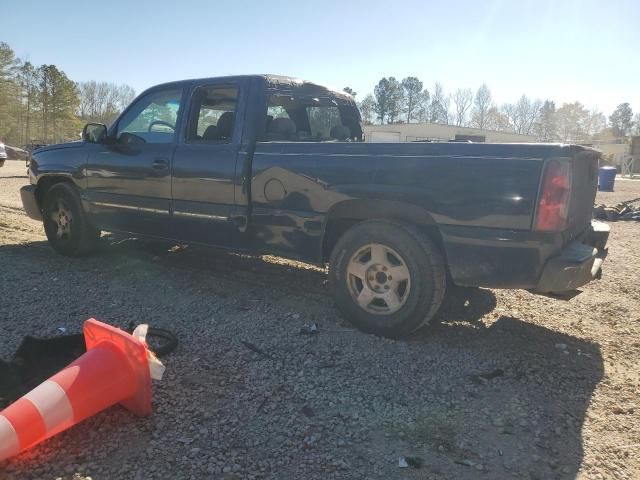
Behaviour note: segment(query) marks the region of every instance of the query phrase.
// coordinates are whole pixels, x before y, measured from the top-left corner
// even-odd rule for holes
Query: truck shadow
[[[368,428],[368,439],[344,448],[353,469],[370,473],[372,458],[396,457],[380,478],[398,478],[397,455],[414,455],[425,459],[421,474],[443,478],[575,478],[584,458],[582,429],[593,392],[603,376],[603,360],[598,344],[536,324],[535,312],[525,306],[520,310],[532,320],[489,314],[496,308],[496,295],[487,289],[455,289],[448,295],[432,326],[404,340],[393,342],[363,334],[346,324],[339,324],[325,285],[326,273],[321,269],[284,262],[222,253],[208,249],[106,236],[98,254],[83,260],[59,257],[43,242],[0,247],[8,267],[2,278],[4,286],[21,284],[4,295],[12,309],[11,318],[37,317],[65,288],[53,279],[63,270],[65,281],[83,285],[83,296],[60,304],[55,322],[62,318],[78,329],[87,312],[112,323],[127,322],[138,316],[151,319],[158,327],[175,327],[181,343],[172,374],[177,379],[190,374],[204,378],[212,374],[187,360],[209,346],[201,337],[213,339],[225,348],[216,353],[222,379],[232,369],[248,369],[255,361],[270,362],[237,344],[237,338],[249,340],[259,347],[323,364],[324,370],[300,377],[300,362],[283,363],[281,370],[260,369],[263,379],[255,384],[242,376],[243,397],[235,398],[232,388],[208,384],[183,400],[207,402],[212,397],[220,398],[220,409],[251,420],[245,427],[249,432],[270,432],[270,416],[255,416],[255,403],[244,403],[243,398],[263,398],[263,388],[284,385],[279,406],[282,417],[298,418],[301,407],[294,391],[321,391],[335,402],[341,399],[339,415],[356,412]],[[261,330],[274,334],[255,334],[255,327],[241,321],[254,307],[271,309],[259,319]],[[313,405],[315,423],[332,425],[336,412],[323,404]],[[22,297],[22,288],[29,292],[36,284],[44,296],[44,278],[51,279],[42,306]],[[320,322],[320,333],[312,337],[299,335],[300,325],[312,317]],[[31,331],[1,318],[14,342]],[[247,454],[261,460],[279,454],[268,443]],[[210,311],[217,303],[225,306],[212,324]],[[191,327],[171,323],[178,313],[186,318]],[[367,402],[347,400],[363,398],[363,379],[368,379]],[[9,356],[13,344],[6,342],[0,358]],[[298,320],[281,312],[301,313]],[[330,360],[315,355],[330,351]],[[266,440],[256,434],[255,442]],[[71,461],[63,456],[60,464]]]
[[[425,429],[436,437],[447,431],[454,440],[445,442],[445,452],[453,462],[464,465],[458,478],[477,478],[477,472],[470,471],[477,463],[498,467],[496,478],[576,478],[584,457],[582,430],[593,394],[604,374],[604,365],[600,347],[589,340],[561,333],[518,318],[504,315],[493,321],[469,322],[460,317],[448,317],[442,312],[439,323],[414,335],[407,343],[423,345],[430,350],[447,350],[446,361],[459,362],[465,374],[448,380],[437,391],[450,402],[461,401],[465,406],[453,408],[454,414],[446,407],[426,416],[436,427]]]
[[[115,236],[104,236],[100,254],[106,256],[135,256],[138,260],[149,259],[159,264],[196,273],[216,275],[224,278],[277,289],[282,288],[286,294],[316,294],[328,297],[326,270],[318,267],[275,257],[258,257],[233,254],[207,247],[187,245],[176,245],[166,242]],[[496,307],[496,298],[494,293],[489,289],[458,287],[449,288],[441,307],[431,323],[436,323],[444,319],[454,319],[474,323]],[[274,285],[274,278],[283,280]],[[131,268],[136,268],[134,263]]]
[[[495,294],[490,289],[449,286],[441,307],[432,321],[432,325],[447,320],[455,320],[469,322],[476,322],[489,312],[493,311],[496,307],[497,302]]]

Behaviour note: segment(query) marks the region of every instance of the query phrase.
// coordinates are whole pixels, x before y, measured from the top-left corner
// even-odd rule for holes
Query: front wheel
[[[73,186],[65,183],[59,183],[54,185],[46,192],[43,209],[43,222],[46,235],[51,246],[59,253],[66,256],[78,256],[86,254],[96,249],[101,232],[89,222],[82,208],[80,198]]]
[[[337,307],[346,318],[363,331],[394,338],[402,337],[421,327],[431,319],[439,308],[445,292],[446,276],[443,258],[436,247],[425,234],[411,225],[385,220],[372,220],[360,223],[350,229],[341,237],[333,251],[330,261],[329,279]]]

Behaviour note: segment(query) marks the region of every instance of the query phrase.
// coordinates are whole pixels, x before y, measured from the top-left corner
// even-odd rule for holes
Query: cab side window
[[[117,138],[119,143],[146,143],[157,144],[174,142],[183,91],[180,87],[168,90],[153,92],[139,99],[126,113],[119,121],[117,129]]]
[[[193,95],[191,112],[187,132],[187,142],[194,143],[227,143],[231,142],[234,130],[238,96],[238,87],[225,85],[200,87],[196,89]]]

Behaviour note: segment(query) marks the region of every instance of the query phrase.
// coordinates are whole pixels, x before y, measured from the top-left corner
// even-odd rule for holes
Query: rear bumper
[[[25,185],[20,190],[21,198],[24,210],[29,217],[35,220],[42,220],[41,210],[36,197],[36,185]]]
[[[537,286],[531,290],[535,293],[551,294],[567,292],[578,288],[601,276],[601,268],[607,253],[606,245],[611,227],[601,222],[592,221],[591,226],[578,240],[569,244],[556,256],[549,259],[545,264]]]

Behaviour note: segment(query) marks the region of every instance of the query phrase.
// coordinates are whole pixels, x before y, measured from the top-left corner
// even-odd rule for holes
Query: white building
[[[429,123],[407,123],[403,124],[377,125],[364,125],[365,142],[406,142],[432,140],[434,141],[467,140],[492,143],[532,143],[537,141],[535,136],[471,128]]]

